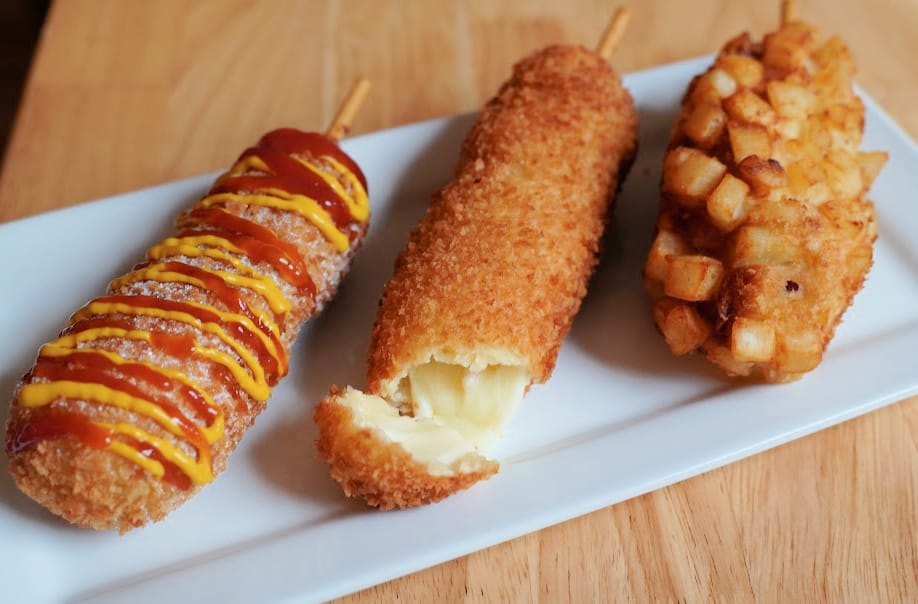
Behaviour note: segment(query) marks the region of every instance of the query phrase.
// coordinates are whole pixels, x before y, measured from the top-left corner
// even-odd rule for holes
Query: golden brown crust
[[[464,143],[455,179],[437,194],[397,262],[393,276],[385,288],[369,354],[368,385],[371,392],[385,391],[384,384],[415,364],[423,363],[433,351],[472,352],[482,347],[504,350],[524,360],[536,383],[548,379],[562,341],[586,291],[587,282],[593,268],[611,199],[634,151],[636,118],[631,98],[620,83],[613,69],[593,52],[577,47],[551,46],[521,61],[496,97],[489,102]]]
[[[118,528],[122,533],[162,518],[193,495],[198,490],[179,490],[164,482],[152,479],[137,465],[107,451],[88,448],[74,438],[41,442],[11,457],[9,469],[21,490],[55,514],[79,526],[101,530]]]
[[[369,505],[383,509],[413,507],[441,500],[495,474],[500,466],[495,462],[481,458],[472,471],[437,476],[431,475],[426,466],[412,457],[402,446],[388,439],[378,431],[355,426],[352,410],[338,402],[339,391],[333,388],[330,394],[315,407],[314,420],[319,429],[317,448],[321,457],[329,464],[332,478],[341,484],[345,496],[362,498]]]
[[[596,258],[613,196],[628,169],[635,150],[636,116],[632,100],[611,67],[593,52],[579,47],[551,46],[516,64],[511,78],[487,105],[464,142],[455,179],[436,195],[397,261],[382,298],[369,352],[368,393],[392,397],[408,369],[432,359],[471,359],[523,365],[536,383],[549,378],[562,341],[583,298]],[[320,452],[348,496],[362,497],[371,505],[385,508],[414,506],[437,501],[498,471],[492,461],[472,472],[433,477],[424,465],[377,430],[355,428],[351,410],[337,402],[335,391],[316,408]]]
[[[163,518],[202,488],[183,489],[151,475],[136,464],[104,449],[91,449],[73,437],[44,440],[19,449],[8,443],[34,415],[46,409],[30,409],[19,403],[20,386],[44,380],[26,374],[16,390],[7,423],[9,470],[19,488],[46,508],[74,524],[99,530],[115,528],[123,532]],[[316,287],[317,296],[290,286],[269,263],[254,264],[258,270],[270,276],[293,306],[280,323],[280,340],[288,356],[300,325],[318,312],[334,293],[352,257],[362,242],[367,223],[360,224],[358,234],[347,253],[339,253],[312,223],[297,213],[231,202],[225,210],[266,227],[297,248]],[[225,419],[225,434],[210,447],[214,476],[225,470],[229,455],[266,405],[220,379],[215,364],[203,358],[177,358],[158,347],[141,341],[115,337],[93,340],[91,347],[115,352],[127,359],[134,359],[181,371],[208,392],[220,407]],[[187,442],[173,435],[153,420],[131,411],[84,400],[59,398],[50,404],[48,409],[79,412],[95,422],[132,424],[195,455]],[[176,301],[199,303],[236,313],[210,290],[185,284],[141,281],[110,290],[109,294],[143,294]],[[179,321],[153,317],[118,314],[118,318],[134,329],[192,335],[198,342],[239,359],[232,349],[215,337]],[[170,256],[162,261],[179,260],[193,265],[234,272],[233,266],[203,257]],[[264,298],[253,290],[239,288],[240,295],[251,308],[270,310]],[[188,417],[196,416],[182,396],[171,398]]]
[[[885,153],[858,153],[863,127],[864,107],[852,90],[854,62],[839,38],[822,39],[815,28],[799,22],[786,24],[757,44],[745,33],[728,42],[709,70],[691,82],[666,155],[657,233],[645,269],[645,284],[653,299],[656,322],[675,355],[699,350],[729,375],[759,376],[770,382],[792,381],[817,366],[843,315],[862,286],[871,265],[877,218],[865,193],[885,160]],[[686,272],[686,266],[699,267],[696,277]]]

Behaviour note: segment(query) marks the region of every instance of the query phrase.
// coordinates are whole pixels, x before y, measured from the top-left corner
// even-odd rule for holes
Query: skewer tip
[[[364,102],[371,88],[370,80],[365,77],[360,77],[353,85],[327,130],[326,135],[335,140],[339,140],[346,135],[354,118]]]
[[[781,9],[780,22],[782,26],[790,22],[797,20],[797,5],[795,0],[782,0],[781,5]]]
[[[604,32],[597,47],[596,52],[603,58],[607,60],[611,58],[627,27],[631,14],[627,8],[619,7],[615,11]]]

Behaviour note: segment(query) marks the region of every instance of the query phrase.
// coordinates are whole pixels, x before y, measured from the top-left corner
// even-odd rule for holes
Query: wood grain
[[[357,133],[474,109],[491,95],[520,56],[558,40],[594,45],[613,6],[609,1],[451,0],[439,2],[386,0],[304,1],[184,0],[133,1],[71,0],[55,2],[45,25],[0,176],[0,220],[4,221],[223,167],[262,132],[280,124],[320,129],[328,123],[341,96],[359,73],[373,78],[373,94],[353,126]],[[345,602],[676,601],[918,601],[918,399],[911,399],[705,475],[345,598]],[[860,62],[859,82],[914,137],[918,137],[918,83],[912,64],[918,49],[916,0],[844,1],[800,0],[801,16],[845,37]],[[724,39],[745,28],[759,35],[777,23],[778,1],[625,2],[635,13],[614,61],[625,72],[715,50]]]

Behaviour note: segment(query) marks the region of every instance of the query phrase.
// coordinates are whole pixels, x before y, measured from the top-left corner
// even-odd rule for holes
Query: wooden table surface
[[[344,92],[358,74],[368,74],[374,81],[372,96],[353,126],[360,133],[476,108],[492,94],[518,58],[546,44],[561,41],[594,44],[611,10],[612,2],[367,0],[314,2],[219,0],[159,0],[155,1],[58,0],[49,13],[0,176],[0,222],[223,167],[264,131],[283,124],[314,128],[327,124]],[[918,399],[911,399],[729,466],[591,514],[350,596],[350,602],[517,601],[918,601]],[[859,83],[914,137],[918,137],[918,82],[913,65],[918,49],[918,1],[801,0],[800,15],[845,38],[859,61]],[[614,60],[620,71],[628,72],[716,50],[722,41],[745,28],[759,35],[777,23],[778,1],[632,1],[633,21]]]

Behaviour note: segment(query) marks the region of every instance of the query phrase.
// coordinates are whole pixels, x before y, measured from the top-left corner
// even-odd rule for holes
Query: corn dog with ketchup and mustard
[[[272,130],[246,151],[197,204],[176,219],[178,232],[148,249],[145,261],[111,283],[107,292],[76,311],[58,338],[40,347],[36,362],[16,387],[7,425],[6,444],[10,473],[20,489],[52,512],[79,526],[126,531],[163,518],[226,468],[228,456],[265,406],[273,386],[287,373],[289,353],[300,325],[320,311],[333,295],[365,233],[369,217],[367,185],[359,166],[336,144],[368,91],[369,82],[360,80],[327,134],[289,129]]]

